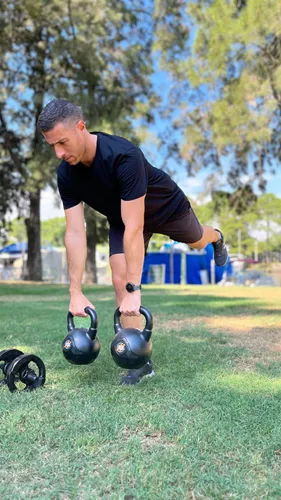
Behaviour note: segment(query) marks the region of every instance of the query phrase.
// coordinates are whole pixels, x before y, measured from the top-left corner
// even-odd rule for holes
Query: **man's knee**
[[[110,263],[112,275],[112,281],[116,295],[120,295],[120,294],[124,293],[126,282],[126,262],[124,254],[115,254],[110,257]]]
[[[208,243],[206,240],[206,236],[204,226],[201,226],[202,232],[201,238],[197,241],[193,243],[189,244],[189,246],[195,249],[196,249],[200,250],[205,248],[206,247]]]
[[[202,228],[202,235],[201,239],[194,243],[188,245],[193,248],[198,249],[198,250],[206,248],[206,247],[209,243],[213,243],[217,241],[217,240],[220,236],[219,232],[213,228],[209,226],[203,225]]]
[[[191,244],[189,244],[189,246],[195,249],[196,249],[200,250],[205,248],[206,246],[206,242],[204,238],[201,238],[199,241]]]
[[[114,287],[115,293],[124,293],[126,282],[126,276],[123,274],[116,272],[112,274],[112,282]]]

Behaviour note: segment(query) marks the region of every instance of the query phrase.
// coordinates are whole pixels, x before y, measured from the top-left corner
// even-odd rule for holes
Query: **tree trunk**
[[[36,192],[30,193],[30,213],[29,218],[25,220],[26,228],[27,230],[28,248],[27,271],[26,280],[37,281],[42,281],[42,263],[41,256],[40,233],[40,196],[41,192],[39,188]]]
[[[97,225],[96,216],[95,212],[90,208],[91,212],[85,208],[86,227],[87,245],[87,257],[85,269],[85,278],[84,282],[89,284],[93,283],[97,284],[97,279],[96,256],[97,231]]]
[[[41,190],[38,183],[33,177],[33,182],[31,192],[29,196],[30,208],[29,218],[26,219],[26,223],[28,243],[27,274],[26,279],[33,281],[42,281],[42,271],[40,219],[40,206]],[[45,62],[46,48],[48,40],[44,29],[40,25],[33,35],[36,41],[37,52],[34,63],[33,70],[33,77],[36,83],[34,87],[34,100],[35,122],[33,142],[33,159],[37,161],[40,156],[42,141],[42,136],[39,132],[36,125],[40,114],[43,108],[43,103],[46,86]]]

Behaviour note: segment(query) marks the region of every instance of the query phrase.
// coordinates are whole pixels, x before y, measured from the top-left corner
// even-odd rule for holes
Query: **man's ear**
[[[79,120],[77,124],[76,123],[76,128],[77,126],[78,130],[82,132],[82,131],[86,130],[86,125],[84,121],[83,120]]]

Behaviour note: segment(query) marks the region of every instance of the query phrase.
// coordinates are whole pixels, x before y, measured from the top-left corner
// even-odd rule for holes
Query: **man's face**
[[[74,165],[78,164],[81,161],[86,149],[85,142],[85,124],[82,120],[77,123],[69,126],[66,128],[62,123],[58,123],[54,128],[48,131],[43,133],[46,140],[54,149],[56,155],[59,159],[67,161],[69,164]]]

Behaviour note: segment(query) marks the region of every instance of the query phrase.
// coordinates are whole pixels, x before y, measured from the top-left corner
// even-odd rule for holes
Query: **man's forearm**
[[[66,232],[65,237],[65,242],[69,275],[70,281],[70,293],[75,292],[80,292],[85,265],[87,253],[86,234],[78,232]]]
[[[138,285],[141,281],[143,267],[144,255],[144,245],[143,230],[142,228],[136,231],[125,228],[124,237],[123,243],[127,267],[127,271],[126,276],[127,282],[132,282]]]

